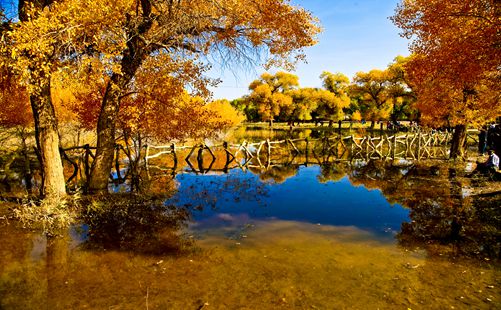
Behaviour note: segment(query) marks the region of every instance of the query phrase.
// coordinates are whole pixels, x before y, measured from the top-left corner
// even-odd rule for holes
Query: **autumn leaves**
[[[262,74],[260,78],[249,85],[250,94],[233,102],[234,106],[246,114],[248,121],[279,121],[292,123],[303,121],[329,121],[330,123],[347,118],[358,121],[363,118],[369,121],[376,121],[404,119],[416,120],[417,112],[413,106],[415,102],[415,95],[408,84],[404,68],[407,58],[399,56],[384,70],[372,70],[368,72],[358,72],[350,82],[349,78],[340,73],[323,72],[320,77],[324,88],[303,88],[299,86],[299,77],[293,74],[284,72],[279,72],[273,75],[268,73]]]
[[[442,125],[455,126],[457,132],[464,132],[467,125],[479,126],[493,120],[501,114],[501,76],[500,72],[501,62],[501,2],[494,0],[477,0],[473,1],[453,0],[415,0],[413,1],[403,1],[397,8],[392,20],[402,31],[402,36],[412,40],[410,48],[414,54],[406,67],[411,85],[418,95],[417,106],[421,113],[423,123],[436,126]],[[451,157],[459,157],[463,155],[464,134],[453,141],[456,146],[452,148]]]
[[[217,128],[227,121],[207,121],[211,118],[222,119],[221,115],[215,116],[214,111],[203,108],[208,95],[207,86],[215,82],[203,76],[209,54],[222,61],[255,61],[263,52],[267,55],[268,64],[279,64],[287,66],[304,57],[302,49],[314,44],[319,28],[315,19],[306,11],[283,0],[183,1],[86,1],[67,0],[59,2],[43,1],[20,1],[19,21],[5,20],[10,29],[2,32],[2,53],[6,70],[14,73],[20,85],[24,86],[29,97],[33,111],[39,151],[45,159],[42,163],[44,178],[43,195],[64,195],[64,181],[59,151],[58,123],[52,99],[52,81],[61,80],[61,85],[69,85],[77,82],[71,96],[79,119],[88,127],[97,128],[97,150],[88,187],[94,191],[106,191],[113,157],[117,128],[129,132],[129,136],[142,130],[143,134],[165,138],[205,127]],[[229,111],[220,104],[218,108],[223,114]],[[206,120],[196,123],[197,118]],[[190,95],[185,89],[191,89]]]

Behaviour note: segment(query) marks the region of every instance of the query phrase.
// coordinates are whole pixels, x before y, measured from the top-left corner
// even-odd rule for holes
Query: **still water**
[[[213,227],[225,227],[252,223],[254,221],[275,221],[280,220],[301,222],[310,224],[352,227],[373,233],[377,239],[387,235],[393,238],[392,232],[398,231],[402,222],[408,221],[408,210],[397,204],[390,204],[379,190],[369,190],[362,186],[353,186],[347,176],[336,182],[321,182],[317,179],[321,174],[319,166],[297,168],[296,175],[280,182],[273,180],[261,180],[259,175],[234,169],[231,174],[219,175],[206,175],[180,174],[176,179],[179,184],[178,193],[169,202],[178,205],[190,207],[193,211],[194,227],[204,226]]]
[[[501,305],[499,255],[499,206],[480,203],[462,194],[468,185],[446,166],[401,166],[390,163],[370,162],[361,164],[318,165],[277,167],[265,171],[234,169],[226,173],[178,173],[173,181],[177,190],[173,197],[149,200],[120,194],[98,211],[89,209],[82,222],[57,238],[47,238],[39,233],[21,229],[17,223],[5,220],[0,221],[0,309],[498,309]]]

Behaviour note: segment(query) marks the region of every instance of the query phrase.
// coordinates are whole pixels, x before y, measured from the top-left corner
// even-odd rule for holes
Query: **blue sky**
[[[321,87],[319,76],[323,71],[340,72],[351,78],[357,71],[368,71],[375,68],[383,69],[398,55],[408,56],[408,41],[398,35],[399,31],[391,22],[388,17],[394,14],[394,10],[399,0],[292,0],[293,4],[299,5],[310,11],[321,21],[323,32],[319,37],[319,43],[314,47],[307,49],[307,64],[299,64],[294,74],[299,75],[299,82],[302,87]],[[260,66],[250,69],[233,71],[229,69],[219,70],[215,64],[210,76],[222,78],[223,82],[213,91],[215,99],[225,98],[230,99],[238,98],[248,93],[248,85],[262,73],[266,71]]]

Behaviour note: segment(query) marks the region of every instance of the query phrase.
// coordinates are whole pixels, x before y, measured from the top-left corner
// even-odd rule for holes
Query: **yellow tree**
[[[287,117],[289,121],[308,121],[313,119],[313,113],[318,107],[319,101],[321,97],[319,93],[323,90],[318,90],[314,88],[300,88],[288,92],[288,94],[292,99],[292,112],[291,109],[287,109],[288,115],[284,115],[284,117]]]
[[[244,0],[222,1],[217,0],[163,1],[142,0],[133,2],[132,8],[115,14],[121,18],[118,31],[124,40],[117,54],[118,70],[113,72],[106,87],[97,128],[98,137],[96,159],[93,164],[89,189],[96,191],[106,191],[109,173],[112,164],[115,133],[115,125],[120,105],[120,100],[138,70],[146,59],[164,53],[170,55],[174,61],[196,63],[198,55],[215,55],[224,61],[244,61],[252,59],[252,55],[258,54],[262,51],[267,51],[270,58],[268,65],[288,65],[304,57],[302,49],[315,44],[315,37],[319,30],[315,19],[306,10],[291,5],[285,0],[268,0],[264,1]]]
[[[128,94],[121,99],[121,106],[118,117],[116,142],[123,150],[129,159],[128,163],[129,167],[128,172],[132,179],[132,188],[139,188],[140,171],[142,166],[140,162],[144,159],[143,147],[148,143],[168,142],[190,138],[194,139],[211,137],[222,131],[238,123],[243,119],[227,101],[217,101],[206,104],[205,100],[195,92],[191,95],[185,91],[185,86],[201,82],[202,71],[197,71],[200,67],[182,66],[175,68],[166,55],[162,57],[149,58],[145,61],[128,87]],[[74,119],[80,121],[80,126],[91,130],[95,130],[108,78],[103,71],[105,67],[98,62],[84,72],[74,71],[56,75],[57,86],[53,91],[55,102],[63,107],[56,107],[60,113],[61,108],[66,108],[66,114],[75,113]],[[66,85],[66,89],[61,89],[58,85]],[[212,83],[208,79],[204,85]],[[206,89],[202,87],[202,94]]]
[[[323,82],[323,87],[329,92],[333,94],[333,96],[325,94],[319,105],[317,112],[321,118],[329,120],[329,126],[332,126],[332,122],[342,120],[344,116],[343,109],[348,107],[350,103],[350,99],[348,95],[349,79],[348,77],[341,73],[332,73],[325,71],[319,76]]]
[[[52,59],[47,48],[34,37],[32,45],[21,46],[27,42],[20,31],[15,28],[22,28],[17,25],[11,24],[9,31],[2,33],[2,50],[5,57],[4,61],[8,62],[11,67],[19,68],[23,76],[33,112],[37,145],[40,163],[42,167],[42,195],[65,195],[66,191],[62,165],[59,150],[59,139],[55,114],[50,95],[50,75],[48,66]],[[37,1],[19,1],[19,19],[22,24],[30,23],[32,19],[40,14],[46,5]],[[45,23],[40,23],[38,27],[43,28]],[[12,45],[17,45],[12,50],[8,48]],[[24,61],[29,58],[33,60],[29,63]],[[48,6],[52,1],[47,1]]]
[[[390,90],[389,72],[375,69],[367,73],[361,72],[356,73],[351,88],[352,96],[358,97],[360,111],[363,115],[365,119],[371,121],[371,129],[373,129],[376,121],[384,120],[388,118],[391,112],[393,105],[393,100]]]
[[[257,107],[258,113],[262,120],[269,122],[271,127],[274,120],[281,112],[285,115],[289,115],[293,112],[292,97],[287,93],[299,86],[298,77],[293,74],[285,72],[279,72],[273,75],[268,73],[263,73],[258,80],[253,81],[249,86],[250,93],[248,100],[254,103]]]
[[[102,31],[104,24],[114,23],[114,16],[109,9],[104,11],[101,3],[94,1],[86,1],[70,0],[58,2],[50,0],[41,1],[31,0],[20,0],[18,5],[19,22],[11,22],[8,31],[3,32],[1,46],[3,55],[10,68],[28,92],[33,113],[36,139],[43,177],[42,195],[51,196],[66,195],[65,184],[59,148],[58,122],[51,96],[51,81],[53,73],[75,61],[78,57],[78,51],[92,49],[108,42],[96,34]],[[115,6],[120,7],[119,2]]]
[[[91,173],[90,188],[96,191],[106,191],[114,152],[115,130],[121,100],[129,93],[129,85],[147,58],[169,55],[172,63],[180,64],[184,63],[205,66],[199,60],[199,56],[215,55],[216,60],[244,62],[253,61],[262,52],[270,58],[266,65],[282,65],[286,67],[304,58],[303,48],[315,44],[315,37],[319,30],[316,20],[304,9],[292,5],[286,0],[271,0],[261,1],[245,0],[223,1],[216,0],[166,1],[141,0],[109,1],[67,0],[58,2],[33,0],[29,1],[20,0],[20,21],[7,37],[9,41],[4,47],[10,47],[13,66],[26,84],[32,98],[39,100],[33,104],[40,151],[44,155],[42,163],[47,179],[47,192],[64,194],[64,181],[58,153],[57,121],[50,98],[50,82],[52,72],[74,64],[84,69],[87,65],[79,58],[85,54],[95,57],[108,65],[106,83],[97,125],[98,149]],[[203,78],[198,86],[203,86]]]
[[[501,113],[500,95],[501,91],[501,51],[500,47],[501,3],[496,0],[479,0],[471,1],[451,0],[447,1],[433,0],[414,0],[412,1],[403,1],[397,8],[392,20],[402,31],[402,36],[412,40],[410,49],[414,54],[406,66],[409,78],[418,97],[417,106],[421,113],[423,122],[431,126],[449,125],[455,128],[450,154],[452,158],[463,157],[467,125],[478,125],[493,119]]]

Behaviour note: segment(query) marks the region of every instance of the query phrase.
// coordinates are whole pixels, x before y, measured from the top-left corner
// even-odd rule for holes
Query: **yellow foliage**
[[[217,100],[209,103],[204,107],[210,112],[214,113],[214,117],[213,117],[207,121],[212,122],[222,122],[228,125],[224,127],[232,127],[237,125],[244,121],[245,117],[241,114],[232,106],[228,100],[222,100]]]
[[[351,120],[356,121],[360,121],[362,120],[362,116],[360,112],[361,111],[356,111],[352,114],[351,119]]]

